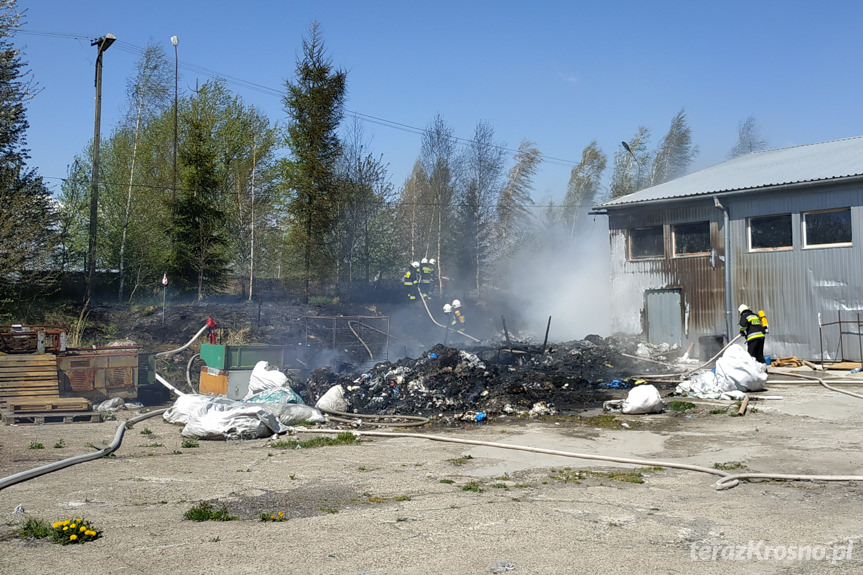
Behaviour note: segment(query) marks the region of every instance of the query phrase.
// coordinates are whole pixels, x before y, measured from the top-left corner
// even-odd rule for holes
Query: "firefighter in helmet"
[[[460,300],[456,299],[451,303],[452,313],[451,326],[457,329],[461,329],[464,325],[465,321],[465,317],[461,308],[461,304]]]
[[[424,298],[431,299],[430,295],[433,278],[433,269],[428,258],[423,257],[420,263],[420,290]]]
[[[415,261],[411,263],[404,275],[403,281],[408,297],[408,301],[413,301],[417,299],[417,286],[419,285],[420,277],[420,263]]]
[[[750,309],[748,305],[742,304],[738,309],[740,314],[739,325],[740,334],[746,337],[747,345],[747,349],[750,355],[760,363],[766,363],[764,355],[764,349],[765,337],[767,333],[766,319],[761,317]]]

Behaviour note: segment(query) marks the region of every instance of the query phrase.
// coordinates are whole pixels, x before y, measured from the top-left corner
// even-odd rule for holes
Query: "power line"
[[[216,79],[223,79],[228,83],[271,96],[282,97],[284,93],[273,88],[237,77],[225,74],[212,69],[179,60],[178,67],[183,70],[204,75]],[[428,134],[429,130],[351,110],[345,110],[346,114],[353,116],[363,121],[417,135]],[[19,29],[15,32],[28,35],[75,39],[80,40],[84,39],[91,40],[93,35],[74,33],[60,33],[44,31]],[[145,49],[133,44],[117,39],[114,43],[115,48],[123,52],[136,55],[143,55]],[[540,152],[540,156],[544,162],[567,166],[575,166],[578,162],[546,155]],[[452,140],[458,144],[467,145],[475,143],[473,139],[451,136]],[[491,146],[504,152],[517,153],[518,150],[499,145]]]

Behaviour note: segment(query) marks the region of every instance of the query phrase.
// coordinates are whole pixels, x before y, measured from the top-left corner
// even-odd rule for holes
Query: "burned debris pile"
[[[544,350],[523,345],[520,349],[502,348],[474,348],[468,351],[437,345],[417,359],[406,358],[394,363],[379,363],[365,373],[337,373],[327,368],[315,370],[305,382],[295,382],[291,385],[307,403],[313,404],[334,385],[341,384],[350,412],[389,415],[457,416],[482,412],[488,415],[546,414],[575,412],[603,405],[603,401],[618,397],[634,384],[637,375],[649,373],[657,367],[634,357],[638,341],[591,335],[584,339],[550,346]]]

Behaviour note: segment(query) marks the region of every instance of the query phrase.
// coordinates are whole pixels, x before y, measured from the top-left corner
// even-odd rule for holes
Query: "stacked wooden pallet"
[[[7,401],[22,398],[59,398],[59,389],[56,356],[52,354],[5,354],[0,356],[0,408],[7,408]]]

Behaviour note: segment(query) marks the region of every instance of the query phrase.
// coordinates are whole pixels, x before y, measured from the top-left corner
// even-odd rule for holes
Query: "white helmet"
[[[744,313],[743,312],[750,309],[748,305],[744,304],[741,304],[738,309],[739,314],[740,313]]]
[[[445,313],[451,313],[452,309],[452,306],[449,304],[445,304],[443,307],[444,314]]]
[[[411,266],[415,268],[419,268],[419,262],[417,262],[415,261],[411,263]]]
[[[432,264],[430,265],[434,265],[436,264],[436,260],[434,258],[430,258],[428,263]]]
[[[452,307],[455,309],[460,308],[461,304],[460,300],[456,299],[452,301]]]
[[[428,263],[428,259],[426,258],[422,258],[421,263],[426,264]]]

